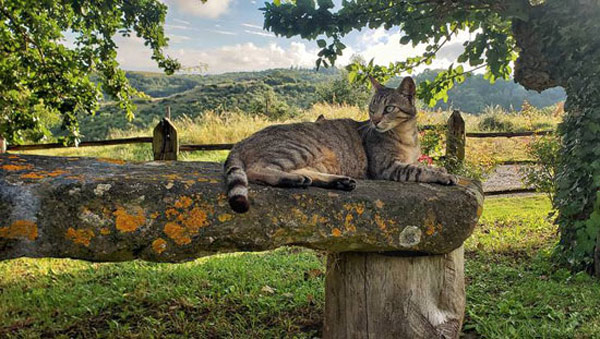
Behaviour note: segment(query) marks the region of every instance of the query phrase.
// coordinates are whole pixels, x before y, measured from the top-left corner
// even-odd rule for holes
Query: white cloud
[[[165,24],[165,28],[169,29],[186,30],[190,30],[190,27],[182,25],[177,25]]]
[[[216,18],[228,12],[232,0],[211,0],[203,3],[199,0],[163,0],[167,5],[176,7],[180,12],[197,16],[201,17],[212,18]]]
[[[411,44],[405,45],[400,44],[400,38],[404,35],[399,31],[387,31],[381,29],[365,31],[358,39],[359,48],[356,53],[361,55],[368,61],[374,58],[374,63],[379,64],[386,65],[392,62],[402,61],[409,57],[421,55],[425,52],[426,44],[420,44],[415,47]],[[455,37],[440,50],[436,59],[434,59],[431,65],[423,65],[417,68],[417,71],[421,71],[427,68],[446,68],[452,63],[456,63],[456,57],[461,54],[464,49],[463,44],[471,35],[467,32],[459,32],[459,34]]]
[[[175,18],[175,19],[172,20],[174,21],[181,24],[186,25],[190,25],[191,23],[187,21]]]
[[[262,30],[263,28],[263,26],[257,25],[246,23],[242,23],[241,25],[246,27]]]
[[[228,35],[234,35],[232,36],[238,35],[237,33],[229,31],[219,30],[207,29],[207,31],[219,34]]]
[[[235,71],[251,71],[282,67],[286,68],[292,66],[313,67],[316,51],[308,51],[305,44],[293,42],[289,48],[285,49],[274,43],[261,47],[251,43],[238,44],[207,50],[191,50],[181,51],[174,55],[185,65],[195,65],[200,63],[204,63],[208,65],[208,73],[219,73]]]
[[[253,43],[244,43],[208,49],[197,49],[191,48],[169,49],[166,54],[179,60],[184,67],[192,67],[202,64],[208,64],[207,72],[212,74],[239,71],[253,71],[274,68],[287,68],[291,66],[297,66],[310,68],[314,66],[318,50],[317,48],[308,48],[305,43],[293,42],[287,47],[283,47],[276,43],[271,43],[265,46],[258,46]],[[143,44],[143,39],[135,37],[127,38],[120,37],[115,39],[119,47],[117,59],[123,69],[130,70],[159,71],[156,63],[151,58],[151,50]],[[348,61],[346,54],[340,64],[343,60]]]
[[[277,37],[274,34],[260,31],[258,31],[244,30],[244,32],[249,34],[261,36],[268,37],[273,37],[271,38]]]
[[[171,34],[168,34],[169,42],[174,43],[180,43],[184,41],[190,40],[192,39],[188,36]]]

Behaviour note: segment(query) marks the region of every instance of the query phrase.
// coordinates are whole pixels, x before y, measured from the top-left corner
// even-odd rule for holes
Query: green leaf
[[[327,43],[326,44],[326,40],[322,39],[318,39],[320,40],[317,40],[317,43],[318,47],[323,48],[325,48]]]

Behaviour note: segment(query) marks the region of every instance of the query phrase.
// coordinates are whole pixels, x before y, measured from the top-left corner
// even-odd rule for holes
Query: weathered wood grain
[[[373,253],[341,253],[329,255],[327,260],[326,299],[324,331],[324,339],[344,339],[349,338],[364,339],[375,338],[379,339],[458,338],[464,317],[465,298],[463,246],[448,254],[442,255],[416,256],[385,255]]]

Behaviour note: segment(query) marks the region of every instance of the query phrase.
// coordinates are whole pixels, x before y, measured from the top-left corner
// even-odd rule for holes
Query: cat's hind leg
[[[272,167],[253,166],[246,171],[248,181],[277,187],[296,188],[305,188],[311,185],[312,181],[310,177],[298,173],[290,172],[286,172],[276,168]]]
[[[348,191],[355,189],[356,185],[356,181],[350,177],[331,174],[320,172],[308,167],[306,168],[297,169],[290,172],[297,174],[310,178],[312,182],[312,186],[322,187],[323,188],[336,189]]]

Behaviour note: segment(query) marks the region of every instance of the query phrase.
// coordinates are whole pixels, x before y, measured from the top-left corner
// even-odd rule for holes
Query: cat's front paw
[[[458,183],[458,179],[455,175],[444,173],[439,173],[437,174],[435,182],[440,184],[447,185],[452,186],[450,185],[455,185]]]
[[[346,191],[351,191],[355,189],[357,184],[356,180],[353,179],[348,177],[342,177],[344,178],[336,179],[333,183],[333,188]]]

